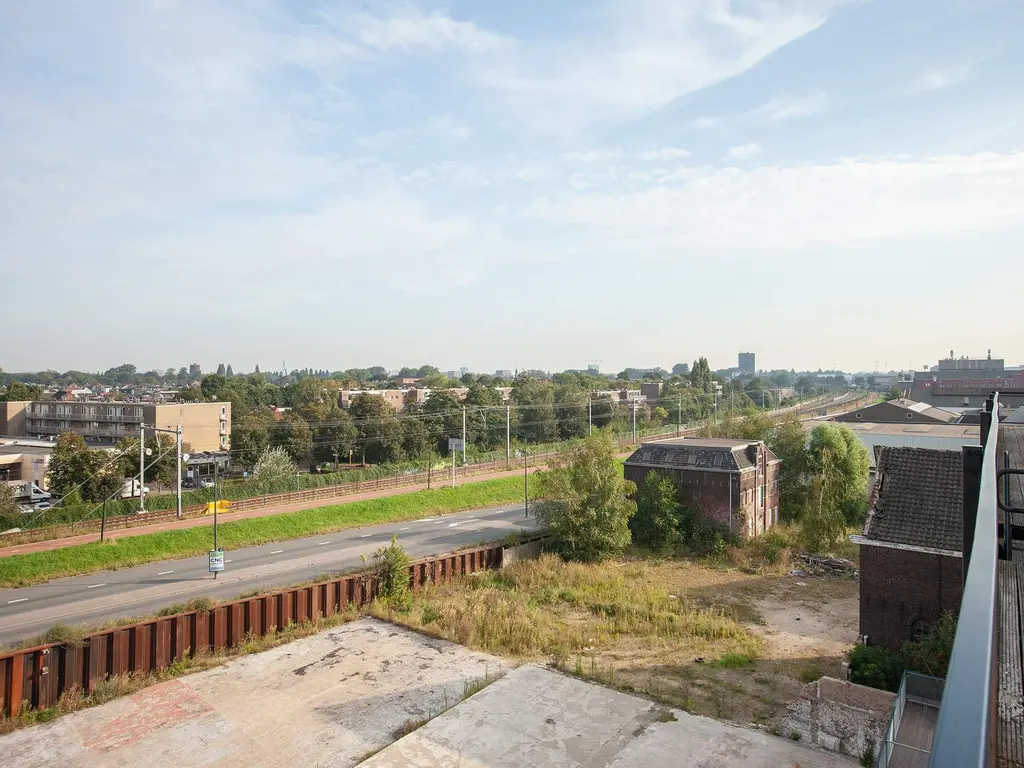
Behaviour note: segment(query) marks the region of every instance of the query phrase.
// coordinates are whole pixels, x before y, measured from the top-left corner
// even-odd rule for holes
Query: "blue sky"
[[[489,371],[499,368],[664,365],[706,354],[715,366],[735,365],[736,351],[755,349],[760,366],[870,368],[928,364],[951,349],[1024,362],[1024,346],[1010,290],[1024,279],[1024,9],[1017,0],[735,0],[640,0],[413,3],[174,2],[5,2],[0,0],[0,236],[5,306],[15,319],[0,350],[3,369],[103,369],[129,360],[144,368],[231,362],[235,369],[421,364]]]

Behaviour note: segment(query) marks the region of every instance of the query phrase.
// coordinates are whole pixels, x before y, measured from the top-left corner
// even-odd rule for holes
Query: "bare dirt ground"
[[[754,659],[741,654],[716,654],[714,648],[707,648],[709,656],[683,655],[686,649],[665,653],[666,649],[639,643],[628,652],[599,653],[592,670],[599,678],[602,663],[607,665],[606,682],[641,691],[687,710],[715,718],[776,728],[787,711],[787,705],[797,698],[803,685],[824,675],[840,677],[842,661],[857,639],[859,607],[858,584],[855,580],[781,575],[753,575],[692,564],[685,568],[671,568],[675,591],[701,605],[724,612],[739,620],[764,641]]]

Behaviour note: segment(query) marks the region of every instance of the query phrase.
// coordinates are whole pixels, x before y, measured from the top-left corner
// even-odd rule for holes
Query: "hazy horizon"
[[[1024,279],[1024,6],[1009,0],[886,3],[872,0],[499,2],[287,3],[281,0],[197,3],[58,0],[52,3],[6,3],[0,11],[0,254],[9,324],[0,356],[4,371],[103,370],[129,361],[142,369],[230,363],[238,369],[390,367],[428,363],[447,369],[581,368],[598,359],[603,372],[708,358],[714,368],[735,367],[738,351],[755,351],[759,369],[924,369],[949,353],[1024,363],[1024,339],[1013,327],[1013,291]]]

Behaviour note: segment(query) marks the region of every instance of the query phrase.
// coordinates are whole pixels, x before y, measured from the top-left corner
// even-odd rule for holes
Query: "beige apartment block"
[[[62,401],[46,402],[34,401],[29,403],[17,403],[5,413],[2,425],[7,429],[2,433],[11,436],[23,436],[46,439],[55,437],[64,432],[73,431],[83,436],[88,443],[96,445],[112,445],[122,438],[138,436],[142,425],[164,429],[175,429],[180,423],[183,433],[183,441],[191,445],[193,452],[227,450],[230,446],[231,418],[231,402],[166,404],[94,401],[66,402]]]

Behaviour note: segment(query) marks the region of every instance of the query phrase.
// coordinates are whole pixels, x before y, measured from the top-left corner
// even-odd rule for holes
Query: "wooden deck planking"
[[[908,700],[905,705],[902,717],[896,735],[896,743],[889,764],[890,768],[927,768],[933,736],[937,725],[939,708]]]

